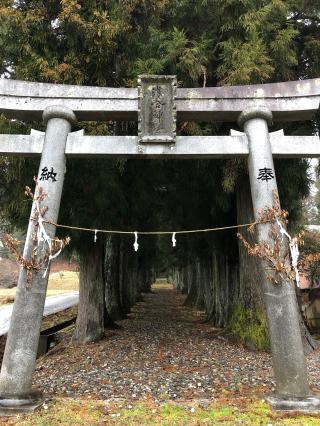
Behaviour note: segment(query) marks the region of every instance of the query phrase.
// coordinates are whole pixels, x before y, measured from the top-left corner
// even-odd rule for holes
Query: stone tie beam
[[[27,272],[26,268],[20,268],[18,284],[2,365],[0,376],[0,414],[13,414],[17,412],[26,412],[33,411],[41,402],[41,392],[32,389],[32,378],[35,366],[39,337],[48,282],[49,272],[44,276],[46,264],[38,273],[33,271],[32,284],[30,288],[27,284]],[[47,212],[43,215],[46,220],[57,222],[65,172],[65,147],[68,135],[71,129],[71,125],[77,121],[73,111],[65,107],[51,106],[44,110],[43,118],[47,125],[43,149],[38,176],[38,183],[48,196],[40,203],[40,207],[47,207]],[[30,260],[33,248],[33,237],[36,231],[36,222],[33,220],[36,206],[34,201],[32,208],[23,255],[24,259]],[[39,241],[37,259],[46,251],[48,245],[43,241]],[[48,237],[54,238],[55,234],[54,225],[44,224]]]
[[[273,365],[276,387],[276,394],[267,398],[274,409],[289,410],[320,410],[320,399],[310,395],[305,359],[299,323],[299,315],[295,291],[295,281],[283,278],[279,284],[274,283],[266,279],[266,271],[264,282],[256,284],[261,286],[264,297],[269,327]],[[239,118],[239,124],[243,127],[248,139],[249,149],[248,165],[255,221],[259,221],[259,213],[266,208],[272,208],[274,204],[274,194],[278,195],[278,191],[268,129],[268,125],[272,120],[272,114],[270,110],[262,106],[255,106],[244,109]],[[258,243],[270,241],[271,223],[257,225]],[[284,236],[282,251],[288,251],[288,241]],[[268,264],[263,264],[266,269]]]
[[[80,131],[69,133],[65,153],[67,158],[109,158],[117,159],[121,158],[150,159],[228,159],[236,157],[247,158],[249,154],[248,140],[244,133],[231,131],[231,136],[177,136],[174,144],[139,144],[138,136],[86,136]],[[282,132],[278,131],[270,134],[270,141],[273,158],[289,158],[320,157],[320,149],[319,136],[284,136]],[[29,135],[4,134],[0,136],[0,155],[28,157],[41,156],[44,139],[42,132],[33,132]]]

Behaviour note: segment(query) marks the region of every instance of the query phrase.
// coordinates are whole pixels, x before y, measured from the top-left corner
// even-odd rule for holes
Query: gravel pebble
[[[144,301],[137,304],[125,320],[118,322],[124,328],[114,331],[107,331],[105,339],[94,344],[77,346],[69,343],[67,337],[50,353],[38,360],[33,383],[44,391],[45,395],[57,394],[75,397],[89,394],[103,399],[118,400],[122,398],[129,401],[148,399],[159,401],[186,399],[200,399],[205,405],[223,392],[231,392],[236,394],[265,393],[270,392],[274,385],[270,354],[246,349],[243,345],[222,339],[212,325],[201,322],[195,310],[183,306],[184,296],[170,289],[158,289],[144,296]],[[311,384],[314,389],[320,389],[320,380],[319,365],[320,351],[315,351],[307,358]]]

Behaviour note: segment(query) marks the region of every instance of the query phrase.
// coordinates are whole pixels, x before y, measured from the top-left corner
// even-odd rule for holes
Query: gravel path
[[[238,343],[233,343],[220,336],[217,330],[208,324],[201,323],[196,311],[182,306],[185,297],[170,289],[156,289],[153,293],[144,295],[144,301],[136,305],[127,319],[119,322],[123,329],[106,333],[106,339],[94,344],[78,346],[71,345],[66,338],[46,356],[38,361],[34,383],[48,395],[53,394],[76,396],[84,395],[106,399],[132,400],[151,399],[157,401],[187,399],[197,399],[207,401],[225,394],[245,395],[266,393],[273,389],[273,380],[270,354],[260,352],[251,352]],[[320,389],[320,375],[319,370],[320,352],[318,351],[309,356],[308,365],[314,390]]]

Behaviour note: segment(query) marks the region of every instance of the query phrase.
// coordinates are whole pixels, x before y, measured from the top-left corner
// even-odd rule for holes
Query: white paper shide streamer
[[[43,224],[44,220],[42,216],[41,217],[41,212],[39,202],[37,199],[36,204],[38,216],[38,220],[37,239],[38,243],[43,242],[47,243],[49,250],[49,255],[47,267],[43,275],[43,278],[45,278],[48,272],[49,267],[51,260],[52,260],[59,256],[62,250],[62,242],[60,242],[60,248],[54,255],[50,254],[52,253],[52,246],[53,238],[49,237],[45,229]]]
[[[176,247],[176,233],[175,231],[172,235],[172,246],[175,247]]]
[[[137,252],[139,247],[138,240],[138,234],[135,230],[134,234],[135,238],[135,241],[133,245],[135,252]]]
[[[300,281],[298,267],[299,251],[297,239],[296,237],[292,238],[289,234],[284,228],[281,223],[278,219],[276,219],[279,227],[282,238],[282,241],[284,235],[288,238],[289,242],[289,246],[291,257],[291,263],[293,268],[295,272],[297,286],[300,287]]]

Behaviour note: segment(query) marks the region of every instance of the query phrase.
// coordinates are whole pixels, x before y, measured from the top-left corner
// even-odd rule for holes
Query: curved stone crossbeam
[[[209,121],[236,121],[240,113],[249,106],[256,105],[264,105],[272,112],[274,121],[297,121],[312,119],[318,110],[320,102],[320,78],[315,79],[258,85],[178,89],[176,100],[178,120]],[[61,105],[69,108],[74,111],[78,120],[89,120],[100,121],[121,119],[122,120],[137,120],[138,102],[138,91],[134,88],[119,88],[78,86],[30,82],[5,79],[0,79],[0,112],[11,118],[30,120],[40,120],[45,107],[52,105]]]

